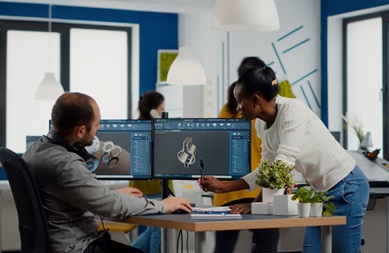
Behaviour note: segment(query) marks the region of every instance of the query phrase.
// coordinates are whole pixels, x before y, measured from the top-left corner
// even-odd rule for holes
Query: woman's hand
[[[203,180],[199,179],[198,179],[197,183],[198,182],[201,189],[205,192],[211,191],[212,192],[217,193],[221,193],[225,192],[224,188],[225,182],[219,180],[211,176],[203,176]]]
[[[236,204],[228,207],[232,208],[231,209],[231,213],[234,214],[246,214],[251,213],[251,203],[244,203],[240,204]]]

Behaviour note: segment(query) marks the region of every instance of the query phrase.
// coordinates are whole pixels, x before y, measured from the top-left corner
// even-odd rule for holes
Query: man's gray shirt
[[[43,137],[29,148],[23,157],[29,166],[36,180],[41,196],[48,223],[50,239],[50,244],[51,252],[83,252],[91,242],[100,237],[102,233],[98,233],[98,225],[95,219],[95,215],[106,217],[112,217],[123,218],[130,215],[134,215],[160,213],[165,213],[166,208],[164,202],[135,197],[115,191],[104,185],[96,179],[94,174],[88,171],[87,165],[84,161],[78,154],[70,152],[61,146],[50,142],[44,137]]]

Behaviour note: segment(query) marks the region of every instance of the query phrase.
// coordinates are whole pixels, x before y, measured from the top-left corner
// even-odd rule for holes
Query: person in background
[[[226,193],[215,193],[213,199],[214,206],[228,206],[245,203],[250,203],[254,201],[257,196],[261,194],[261,189],[260,187],[252,191],[243,190],[233,191]],[[279,229],[259,229],[255,230],[251,230],[253,233],[253,252],[277,252],[278,241],[279,233]],[[215,244],[214,253],[226,253],[233,252],[240,232],[239,230],[232,230],[230,231],[216,231],[215,238]],[[234,90],[236,83],[236,81],[229,86],[227,97],[227,103],[222,108],[218,116],[220,118],[240,118],[242,117],[237,110],[237,102],[234,96]],[[261,152],[261,141],[258,137],[255,130],[255,120],[251,120],[251,169],[255,170],[260,162]],[[254,67],[265,67],[266,65],[262,60],[257,57],[245,57],[242,61],[238,69],[238,76],[243,75],[248,70]]]
[[[328,196],[334,196],[331,200],[335,206],[334,215],[346,216],[347,224],[332,227],[332,251],[343,253],[358,253],[360,249],[362,227],[363,219],[369,199],[369,184],[365,176],[354,160],[335,139],[320,119],[300,100],[278,96],[279,88],[275,73],[269,66],[264,68],[254,68],[249,70],[238,79],[234,92],[235,97],[238,103],[238,110],[247,121],[257,118],[256,129],[262,141],[262,158],[272,161],[280,160],[292,165],[315,190],[321,192],[328,191]],[[227,182],[223,182],[207,175],[199,182],[204,191],[223,192],[241,189],[253,189],[258,187],[255,183],[257,170],[239,179]],[[303,253],[309,253],[321,252],[321,232],[320,227],[306,227],[304,232]],[[248,212],[250,207],[238,209],[233,212]]]
[[[141,95],[138,103],[138,107],[139,115],[138,119],[145,120],[151,120],[154,118],[160,118],[161,113],[165,111],[165,104],[163,95],[155,91],[148,91]],[[148,226],[134,241],[132,245],[137,248],[142,249],[146,253],[161,252],[161,228]],[[130,181],[130,186],[140,189],[146,197],[153,199],[158,199],[162,198],[162,193],[161,180],[155,179],[150,180],[134,180]],[[169,187],[171,191],[173,186],[171,181],[169,181]]]
[[[161,201],[153,200],[141,197],[141,191],[133,188],[124,188],[120,191],[112,190],[96,179],[95,175],[89,171],[86,162],[89,158],[84,147],[92,144],[96,131],[100,129],[100,110],[94,99],[87,95],[80,93],[63,93],[56,101],[51,111],[52,129],[38,141],[31,145],[22,157],[29,166],[36,181],[39,189],[48,224],[50,252],[82,252],[86,253],[105,252],[142,252],[141,250],[111,240],[108,231],[99,231],[95,216],[123,218],[127,216],[160,213],[170,213],[179,209],[190,211],[191,207],[186,199],[173,197],[167,198]]]

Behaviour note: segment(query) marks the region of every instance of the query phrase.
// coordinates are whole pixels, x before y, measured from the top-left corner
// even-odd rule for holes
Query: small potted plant
[[[295,194],[293,195],[292,200],[299,200],[298,207],[298,212],[300,217],[310,217],[308,216],[317,217],[321,217],[323,213],[324,216],[330,216],[334,211],[334,204],[328,201],[334,196],[328,196],[326,192],[318,192],[314,191],[311,187],[307,186],[303,186],[297,190]]]
[[[334,203],[330,202],[329,200],[335,196],[328,196],[328,192],[315,192],[315,194],[311,201],[311,216],[314,217],[321,217],[322,215],[327,216],[331,216],[329,215],[333,214],[335,208]]]
[[[298,212],[299,217],[310,217],[312,199],[313,199],[315,195],[315,191],[308,186],[302,186],[304,187],[300,187],[292,197],[292,200],[298,200],[297,206]]]
[[[273,202],[273,214],[278,215],[293,215],[297,214],[297,207],[295,203],[291,200],[291,190],[295,184],[293,180],[293,174],[294,166],[290,165],[283,161],[277,160],[273,163],[266,159],[262,159],[258,169],[256,184],[262,187],[262,201],[269,203]]]

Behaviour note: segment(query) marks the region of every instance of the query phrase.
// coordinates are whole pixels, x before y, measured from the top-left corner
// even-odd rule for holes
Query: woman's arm
[[[238,190],[249,189],[249,185],[242,178],[230,181],[221,181],[211,176],[204,176],[202,181],[200,178],[198,181],[200,186],[205,192],[210,191],[216,193],[224,193]]]

